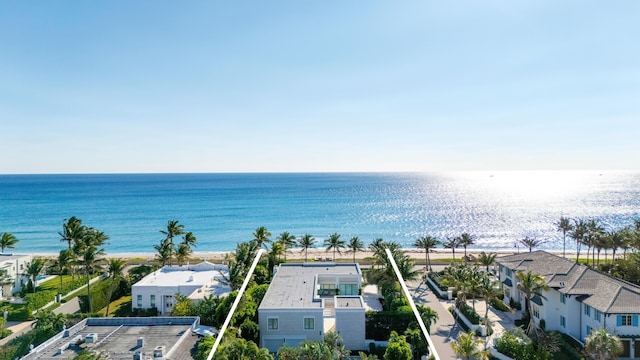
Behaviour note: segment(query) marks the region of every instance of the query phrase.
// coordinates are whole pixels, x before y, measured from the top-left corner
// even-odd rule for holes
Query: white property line
[[[423,334],[428,342],[429,348],[429,354],[434,356],[435,360],[440,360],[439,356],[432,341],[424,323],[410,293],[395,261],[390,250],[386,247],[385,251],[389,260],[391,263],[398,280],[407,299],[419,324]]]
[[[252,275],[264,251],[264,249],[259,249],[247,275],[246,276],[242,285],[236,297],[229,313],[220,331],[217,336],[214,344],[206,360],[211,360],[216,351],[216,350],[219,345],[235,311],[237,306],[239,303],[244,293]]]

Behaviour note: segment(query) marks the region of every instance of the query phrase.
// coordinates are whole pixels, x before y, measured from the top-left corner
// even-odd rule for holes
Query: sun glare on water
[[[597,176],[589,173],[568,171],[497,171],[493,172],[469,173],[470,178],[467,179],[474,182],[478,190],[482,192],[480,196],[490,196],[497,200],[502,199],[518,200],[526,202],[543,202],[566,197],[573,197],[583,192],[588,186],[587,181],[588,177]]]

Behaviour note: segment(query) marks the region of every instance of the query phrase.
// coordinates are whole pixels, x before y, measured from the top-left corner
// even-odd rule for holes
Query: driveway
[[[431,326],[430,335],[440,359],[445,360],[454,359],[458,359],[450,344],[457,339],[458,333],[463,330],[455,321],[452,315],[441,303],[432,291],[428,288],[426,284],[418,281],[411,281],[406,284],[413,295],[414,302],[418,305],[422,305],[427,306],[437,312],[438,316],[437,322]]]

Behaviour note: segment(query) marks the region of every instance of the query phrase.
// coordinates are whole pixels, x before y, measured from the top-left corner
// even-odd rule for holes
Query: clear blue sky
[[[0,6],[0,173],[296,171],[404,171],[532,169],[640,169],[640,1],[370,1],[153,1],[3,1]]]

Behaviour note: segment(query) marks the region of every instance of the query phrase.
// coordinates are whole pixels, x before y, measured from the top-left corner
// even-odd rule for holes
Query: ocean
[[[105,232],[111,238],[104,247],[107,254],[154,253],[153,247],[163,238],[160,232],[171,218],[177,220],[198,238],[196,252],[222,252],[234,250],[237,243],[252,239],[251,233],[259,226],[266,226],[275,237],[285,230],[297,236],[307,233],[314,235],[320,242],[336,231],[345,241],[356,235],[368,245],[375,238],[396,241],[410,248],[417,237],[428,234],[443,239],[467,232],[477,237],[476,247],[490,250],[513,249],[516,241],[527,236],[546,241],[541,249],[562,250],[562,236],[554,224],[562,216],[577,218],[597,218],[608,229],[617,229],[632,224],[634,218],[640,218],[640,172],[536,171],[507,171],[500,172],[404,173],[274,173],[37,175],[0,175],[0,231],[14,234],[20,240],[16,247],[4,251],[18,253],[56,253],[67,245],[60,241],[63,220],[72,216],[82,219],[84,224]]]

